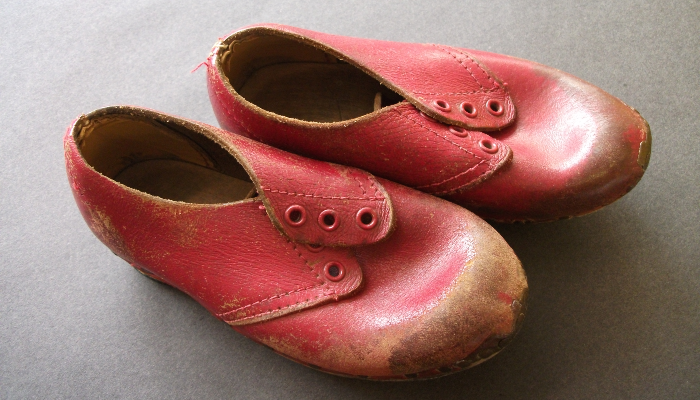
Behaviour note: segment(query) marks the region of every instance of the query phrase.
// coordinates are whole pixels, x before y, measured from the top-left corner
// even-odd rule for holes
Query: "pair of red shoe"
[[[280,25],[260,25],[239,30],[217,43],[207,63],[210,95],[218,119],[225,130],[149,110],[124,106],[101,109],[77,118],[64,137],[68,175],[78,206],[93,232],[117,254],[146,275],[184,291],[238,331],[285,356],[327,372],[378,379],[406,379],[438,376],[474,365],[497,353],[517,330],[523,318],[528,283],[519,261],[505,241],[486,223],[466,209],[431,195],[443,197],[484,217],[502,221],[545,221],[589,213],[621,197],[639,181],[649,160],[651,138],[647,123],[632,109],[601,90],[560,71],[531,62],[500,55],[436,45],[396,43],[328,35]]]

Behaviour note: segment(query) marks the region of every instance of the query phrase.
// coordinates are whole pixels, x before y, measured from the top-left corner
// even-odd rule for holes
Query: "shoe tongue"
[[[269,216],[277,228],[293,241],[328,246],[354,246],[378,242],[388,236],[393,229],[394,222],[393,211],[389,196],[382,186],[371,174],[357,169],[310,159],[285,152],[227,132],[224,136],[233,147],[232,152],[248,172],[254,183],[258,194],[262,199]]]
[[[250,29],[270,29],[277,34],[281,33],[320,49],[359,68],[402,96],[426,114],[442,122],[474,130],[499,130],[512,123],[515,116],[515,107],[502,82],[465,50],[441,45],[405,43],[356,38],[332,35],[276,24],[262,24]]]

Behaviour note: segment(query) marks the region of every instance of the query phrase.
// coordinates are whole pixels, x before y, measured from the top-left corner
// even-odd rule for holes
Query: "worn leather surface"
[[[454,49],[485,71],[468,79],[444,66],[445,59],[432,53],[438,46],[400,44],[327,35],[274,24],[235,32],[217,44],[208,62],[208,81],[211,103],[222,127],[236,130],[254,139],[306,156],[359,167],[378,175],[426,192],[441,196],[471,209],[483,217],[503,221],[544,221],[586,214],[615,201],[634,187],[644,173],[650,155],[651,135],[649,127],[637,112],[609,94],[564,72],[533,62],[481,51]],[[408,101],[384,108],[360,118],[336,123],[311,123],[284,117],[262,110],[236,93],[221,69],[219,54],[231,49],[231,43],[251,30],[276,34],[293,34],[300,40],[312,40],[334,55],[339,51],[359,66],[366,65],[389,83],[401,76],[401,93],[423,92],[427,83],[440,93],[458,82],[470,85],[492,82],[509,95],[517,112],[512,123],[493,131],[463,130],[463,124],[428,111],[409,94]],[[413,79],[414,74],[421,77],[432,64],[432,75],[441,79]],[[418,64],[396,62],[395,54],[401,54],[401,59],[416,59]],[[420,110],[436,117],[432,119]]]
[[[509,145],[513,152],[513,161],[503,171],[484,183],[469,190],[448,195],[447,199],[462,204],[481,215],[489,218],[511,220],[544,220],[588,213],[610,203],[630,191],[641,178],[649,161],[651,146],[651,135],[649,126],[639,113],[608,93],[573,76],[543,65],[524,60],[483,52],[472,52],[506,82],[513,82],[508,87],[520,112],[514,125],[492,135]]]
[[[135,107],[110,107],[81,117],[70,126],[64,138],[67,172],[77,204],[92,231],[115,253],[146,274],[184,291],[243,334],[295,360],[330,372],[381,379],[399,379],[438,375],[459,370],[494,354],[516,331],[523,317],[527,283],[520,263],[506,242],[485,222],[459,206],[354,169],[302,158],[207,125]],[[117,114],[132,118],[150,118],[178,125],[214,140],[236,157],[250,173],[261,197],[223,204],[196,204],[166,200],[121,185],[92,169],[78,151],[74,136],[90,118]],[[370,182],[375,199],[369,202],[381,216],[374,228],[385,240],[365,245],[360,236],[336,229],[350,239],[333,241],[347,246],[307,246],[281,233],[293,230],[271,220],[281,202],[309,200],[309,215],[320,196],[297,196],[269,197],[265,187],[280,187],[296,193],[332,193],[346,199],[331,199],[324,207],[365,205],[366,198],[356,201],[350,197],[367,190]],[[344,266],[345,276],[337,281],[329,278],[322,270],[329,262]],[[300,240],[312,238],[313,233],[305,233]],[[340,209],[341,225],[347,223]]]
[[[359,288],[362,281],[362,272],[355,258],[347,249],[335,248],[320,254],[281,235],[271,222],[262,197],[233,203],[209,205],[169,201],[124,186],[102,175],[89,166],[80,155],[72,136],[89,118],[104,115],[133,115],[168,120],[168,116],[130,108],[116,108],[79,118],[66,134],[65,141],[67,166],[72,188],[82,213],[94,233],[115,253],[133,265],[182,290],[196,299],[215,315],[232,324],[251,323],[280,316],[293,311],[346,296]],[[328,262],[339,262],[345,269],[344,279],[336,282],[324,276],[323,269]],[[218,130],[218,140],[233,135]],[[246,151],[265,146],[248,141],[251,146]],[[267,176],[263,169],[256,176]]]
[[[2,133],[0,180],[0,255],[0,361],[0,399],[112,398],[293,400],[304,399],[365,400],[564,399],[697,399],[700,392],[700,268],[700,189],[700,121],[696,115],[700,97],[700,3],[691,1],[553,1],[333,2],[286,1],[252,2],[174,2],[146,1],[101,3],[80,1],[37,2],[1,1],[0,84]],[[206,57],[213,43],[230,29],[266,20],[342,35],[421,43],[440,43],[518,56],[564,70],[597,85],[640,111],[653,130],[654,147],[649,168],[634,190],[610,206],[585,217],[545,224],[494,225],[524,263],[530,288],[527,317],[513,344],[484,364],[444,378],[416,382],[378,383],[328,375],[292,362],[236,333],[184,293],[142,276],[95,238],[77,209],[66,176],[62,140],[67,125],[76,115],[111,104],[135,103],[218,126],[208,100],[205,68],[189,72]]]

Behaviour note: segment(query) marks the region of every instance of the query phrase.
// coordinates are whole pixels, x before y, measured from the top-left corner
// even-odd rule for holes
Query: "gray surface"
[[[700,216],[698,113],[700,94],[700,2],[694,1],[610,2],[553,3],[549,1],[445,1],[399,7],[383,1],[362,2],[200,1],[195,7],[157,2],[57,3],[46,6],[6,0],[0,3],[0,233],[0,398],[128,397],[151,398],[518,398],[700,398]],[[497,226],[524,262],[531,289],[530,309],[520,336],[500,356],[471,370],[433,381],[406,383],[376,383],[329,376],[291,362],[238,335],[185,295],[141,276],[94,238],[76,209],[65,177],[61,139],[66,126],[76,116],[102,106],[124,103],[149,107],[215,124],[206,93],[204,71],[188,72],[205,58],[216,38],[242,25],[270,21],[340,34],[391,40],[441,43],[505,53],[555,66],[600,86],[641,111],[652,127],[654,139],[650,169],[635,190],[618,202],[590,216],[550,224]]]

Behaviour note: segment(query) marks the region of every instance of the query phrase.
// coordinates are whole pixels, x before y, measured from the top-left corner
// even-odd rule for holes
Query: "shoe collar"
[[[211,55],[217,54],[223,48],[230,48],[245,37],[264,34],[281,36],[310,45],[360,69],[403,97],[426,115],[444,123],[469,129],[489,131],[502,129],[514,122],[516,110],[505,84],[474,57],[465,50],[443,45],[394,42],[332,35],[279,24],[257,24],[238,30],[215,45]]]

